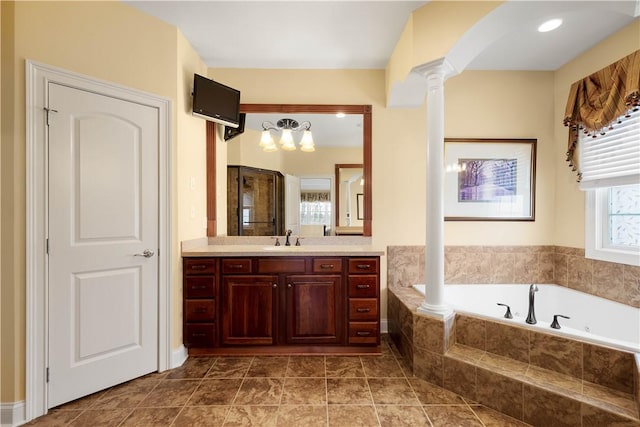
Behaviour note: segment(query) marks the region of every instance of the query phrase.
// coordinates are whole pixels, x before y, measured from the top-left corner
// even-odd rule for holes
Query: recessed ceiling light
[[[562,19],[561,19],[555,18],[557,19],[551,19],[543,23],[538,27],[538,31],[541,32],[547,32],[552,31],[558,28],[562,23]]]
[[[339,118],[343,118],[347,115],[345,113],[341,112],[340,112],[336,114],[336,117]]]

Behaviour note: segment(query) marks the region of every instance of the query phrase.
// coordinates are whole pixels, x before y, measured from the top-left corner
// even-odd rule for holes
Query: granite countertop
[[[234,245],[224,244],[226,245],[207,245],[199,247],[195,247],[182,250],[182,257],[189,257],[224,256],[380,256],[384,255],[384,251],[376,249],[369,245],[319,245],[295,246],[253,245],[248,245],[244,244]]]

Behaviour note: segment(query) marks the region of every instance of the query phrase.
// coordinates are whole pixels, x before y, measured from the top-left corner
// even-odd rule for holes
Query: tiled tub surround
[[[453,390],[501,411],[535,425],[565,425],[588,426],[623,425],[640,426],[637,410],[640,405],[640,356],[563,338],[539,339],[547,334],[529,331],[527,339],[517,339],[523,328],[480,319],[468,322],[465,328],[452,316],[446,323],[415,312],[424,297],[410,287],[417,283],[424,283],[424,246],[396,246],[388,248],[388,314],[389,332],[396,343],[406,364],[411,367],[416,376]],[[502,246],[498,247],[454,246],[445,248],[445,283],[468,284],[553,283],[635,307],[640,307],[640,267],[635,267],[586,259],[582,249],[551,246]],[[580,360],[582,371],[579,377],[552,370],[541,357],[549,352],[553,355],[570,354]],[[601,378],[627,379],[623,386],[615,388]],[[548,342],[557,346],[545,352],[537,346]],[[501,331],[508,338],[496,339],[495,330]],[[524,349],[529,359],[524,360]],[[610,375],[612,369],[619,374]]]
[[[552,283],[635,307],[640,309],[640,267],[594,260],[585,258],[583,249],[554,246],[447,246],[445,250],[445,283],[466,284],[505,284]],[[388,288],[409,287],[417,283],[424,283],[424,268],[425,246],[390,246],[387,251],[388,261]]]
[[[532,329],[551,334],[580,340],[635,353],[640,353],[640,309],[561,286],[549,284],[538,284],[535,294],[535,313],[538,324],[530,325],[525,322],[528,311],[528,304],[530,285],[524,284],[468,284],[466,285],[446,285],[445,290],[445,302],[457,313],[501,321],[514,325]],[[559,319],[561,325],[560,329],[552,329],[550,326],[556,313],[568,317]],[[504,320],[505,308],[496,303],[508,304],[513,318]],[[426,285],[414,285],[414,288],[424,295]]]
[[[639,355],[563,338],[499,322],[462,315],[453,316],[446,322],[416,313],[416,309],[423,297],[411,288],[389,289],[388,305],[389,331],[406,364],[413,369],[414,375],[530,424],[538,426],[640,426],[638,410],[640,390]]]

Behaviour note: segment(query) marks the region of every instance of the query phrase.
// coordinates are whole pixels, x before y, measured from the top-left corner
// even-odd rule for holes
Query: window
[[[603,135],[591,136],[583,133],[578,139],[581,153],[581,189],[586,190],[586,230],[585,247],[586,257],[631,265],[640,265],[640,111],[635,111]]]

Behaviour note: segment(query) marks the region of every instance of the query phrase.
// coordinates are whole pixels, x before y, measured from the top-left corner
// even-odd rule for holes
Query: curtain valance
[[[567,156],[567,160],[574,171],[578,171],[578,181],[581,177],[574,154],[577,144],[579,132],[583,132],[595,138],[599,135],[604,135],[608,129],[612,129],[614,124],[640,107],[640,49],[631,54],[608,66],[572,84],[566,106],[564,124],[570,127]]]
[[[330,201],[330,192],[326,191],[301,191],[301,202],[326,202]]]

